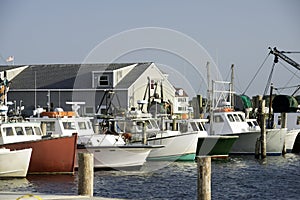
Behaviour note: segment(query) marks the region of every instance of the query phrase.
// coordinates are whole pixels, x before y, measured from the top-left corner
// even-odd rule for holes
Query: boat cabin
[[[240,111],[233,111],[229,112],[214,112],[213,115],[214,116],[212,124],[213,130],[214,131],[210,132],[210,126],[212,125],[208,124],[206,126],[207,130],[213,135],[216,134],[220,135],[229,134],[233,134],[243,132],[253,131],[253,130],[247,122],[245,118],[245,113],[244,113]]]
[[[20,142],[35,140],[41,139],[42,137],[42,132],[40,128],[40,124],[38,123],[23,122],[17,123],[2,123],[0,126],[0,144],[6,144]]]
[[[64,112],[64,113],[68,113],[67,115],[63,115],[63,113],[58,112],[46,112],[41,114],[41,117],[33,117],[29,118],[29,120],[34,122],[38,122],[41,124],[41,128],[43,132],[45,135],[62,136],[70,136],[74,133],[77,133],[79,137],[80,136],[88,135],[92,135],[95,133],[92,126],[90,117],[77,117],[71,112]]]

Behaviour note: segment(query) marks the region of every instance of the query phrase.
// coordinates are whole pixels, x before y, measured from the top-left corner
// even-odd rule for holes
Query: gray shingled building
[[[163,94],[163,99],[167,101],[173,102],[175,94],[175,89],[167,79],[167,75],[161,72],[154,63],[124,63],[102,64],[54,64],[18,66],[1,66],[1,71],[7,71],[7,77],[11,82],[10,88],[7,99],[15,103],[15,107],[21,105],[25,106],[25,112],[28,116],[37,107],[43,107],[47,109],[53,109],[57,107],[61,107],[65,110],[71,110],[71,107],[65,102],[83,102],[86,104],[79,109],[82,115],[94,115],[102,102],[101,109],[104,109],[110,106],[113,110],[120,109],[128,110],[134,107],[138,107],[138,100],[147,99],[156,93],[156,98],[162,98],[158,96]],[[161,90],[160,83],[163,87],[163,93]]]

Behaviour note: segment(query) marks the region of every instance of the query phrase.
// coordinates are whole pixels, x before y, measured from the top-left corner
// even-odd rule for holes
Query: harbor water
[[[231,156],[226,160],[212,160],[212,199],[270,199],[274,200],[279,199],[299,199],[300,195],[300,154],[287,154],[284,156],[277,156],[269,157],[264,161],[255,159],[254,156]],[[140,171],[95,171],[94,176],[94,196],[112,198],[135,199],[197,199],[197,163],[193,162],[147,162]],[[0,180],[0,191],[32,193],[62,194],[66,193],[71,194],[77,194],[77,171],[74,176],[68,175],[30,175],[24,179],[4,179]]]

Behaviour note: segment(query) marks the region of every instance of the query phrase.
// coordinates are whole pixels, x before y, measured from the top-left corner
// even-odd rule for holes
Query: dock
[[[0,199],[11,200],[55,200],[68,200],[72,199],[81,200],[122,200],[120,199],[112,198],[98,197],[94,196],[92,197],[80,195],[70,194],[52,194],[36,193],[16,192],[0,192]]]

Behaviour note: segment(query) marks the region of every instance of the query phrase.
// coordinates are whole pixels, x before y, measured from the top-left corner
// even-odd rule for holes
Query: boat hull
[[[94,168],[99,169],[137,169],[141,167],[146,161],[146,159],[153,147],[146,147],[142,145],[123,145],[121,146],[91,146],[85,147],[83,146],[78,148],[77,151],[79,153],[93,153],[94,157]],[[76,162],[76,167],[78,167],[78,162]]]
[[[7,149],[9,151],[1,151],[0,149],[0,177],[18,177],[23,178],[21,177],[26,177],[28,170],[30,160],[32,152],[32,148],[27,148],[29,149],[26,149],[11,151]]]
[[[238,138],[238,136],[207,136],[203,137],[199,137],[198,139],[196,155],[199,156],[210,156],[213,158],[227,158],[233,145],[236,141]]]
[[[245,132],[237,134],[232,134],[230,135],[235,135],[239,136],[239,137],[235,143],[234,143],[230,152],[230,154],[255,154],[255,150],[256,142],[260,139],[261,133],[260,131],[256,131],[252,132]],[[287,130],[288,129],[267,129],[266,131],[266,135],[267,155],[281,155],[282,153],[285,137]]]
[[[285,138],[285,144],[286,152],[290,153],[291,152],[292,152],[295,142],[295,141],[300,130],[298,129],[294,129],[292,130],[288,130]]]
[[[32,148],[32,153],[29,166],[28,173],[31,174],[73,174],[74,172],[77,138],[77,134],[71,136],[52,138],[47,138],[38,140],[22,142],[6,144],[0,145],[0,147],[4,147],[13,150],[18,150],[28,148]]]
[[[160,149],[155,149],[151,151],[147,159],[148,160],[154,160],[183,161],[195,160],[196,151],[198,136],[197,132],[193,132],[195,133],[181,134],[163,137],[153,138],[149,138],[147,142],[151,145],[162,145],[165,147]]]

